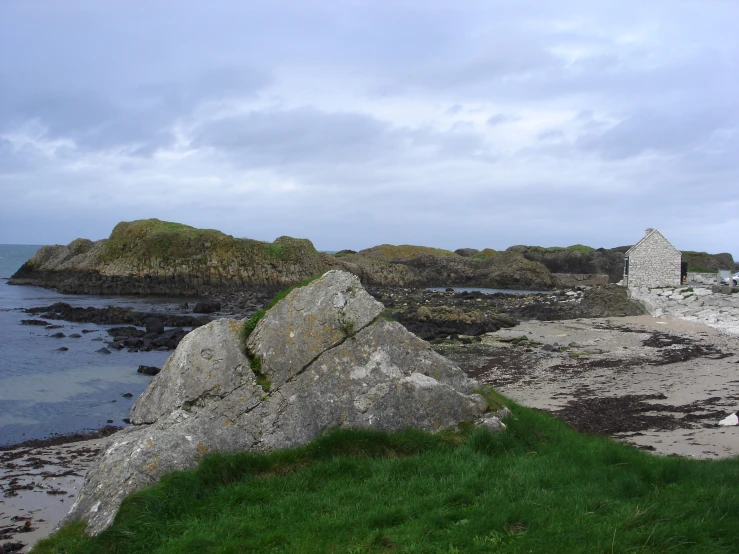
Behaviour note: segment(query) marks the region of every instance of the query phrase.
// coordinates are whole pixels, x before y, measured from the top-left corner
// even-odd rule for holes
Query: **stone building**
[[[638,288],[642,287],[651,288],[666,286],[679,286],[681,282],[681,267],[682,255],[659,231],[649,228],[642,239],[625,253],[624,276],[624,285],[630,288]]]

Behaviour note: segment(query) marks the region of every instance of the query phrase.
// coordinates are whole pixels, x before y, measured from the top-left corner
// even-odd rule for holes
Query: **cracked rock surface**
[[[80,519],[88,522],[87,531],[95,535],[110,525],[124,496],[155,483],[165,473],[193,468],[202,456],[210,452],[265,451],[302,445],[333,428],[344,427],[395,431],[410,427],[431,431],[453,427],[463,421],[478,421],[494,429],[504,427],[496,417],[488,413],[484,398],[472,392],[475,384],[457,367],[399,324],[380,319],[383,307],[363,289],[357,277],[341,271],[331,271],[305,287],[297,289],[266,313],[244,345],[241,338],[242,320],[219,320],[190,332],[133,407],[131,420],[135,425],[111,436],[99,459],[88,474],[78,499],[63,522]],[[261,373],[272,382],[267,392],[258,385],[246,353],[261,360]]]

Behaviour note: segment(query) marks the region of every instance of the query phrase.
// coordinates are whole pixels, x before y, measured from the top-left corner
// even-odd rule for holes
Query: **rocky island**
[[[281,237],[271,243],[233,237],[216,230],[198,229],[180,224],[150,219],[118,223],[107,240],[77,239],[69,244],[43,247],[11,277],[9,284],[42,286],[73,294],[157,295],[200,296],[249,288],[275,291],[331,269],[341,269],[357,275],[364,285],[389,286],[443,286],[453,284],[472,286],[550,289],[558,285],[556,277],[542,264],[514,251],[499,252],[488,250],[468,257],[449,251],[424,247],[383,245],[358,252],[346,252],[333,255],[318,252],[309,240]]]

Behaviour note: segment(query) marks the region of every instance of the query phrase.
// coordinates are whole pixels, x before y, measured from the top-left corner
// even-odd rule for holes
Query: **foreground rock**
[[[476,421],[497,430],[503,427],[498,418],[490,414],[482,396],[472,393],[475,384],[462,371],[400,325],[380,318],[384,306],[369,296],[355,276],[334,270],[305,287],[294,291],[267,313],[246,341],[246,351],[241,336],[243,321],[219,319],[188,334],[132,409],[132,427],[113,435],[97,465],[89,472],[84,487],[66,520],[86,519],[88,532],[95,534],[109,526],[124,496],[153,483],[164,473],[195,467],[200,457],[208,452],[264,451],[301,445],[333,428],[368,428],[392,432],[410,427],[431,431],[453,427],[464,421]]]

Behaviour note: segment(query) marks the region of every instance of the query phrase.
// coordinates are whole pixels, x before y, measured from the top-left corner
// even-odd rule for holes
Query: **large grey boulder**
[[[294,291],[265,314],[244,345],[240,336],[244,321],[218,320],[190,332],[133,407],[132,419],[134,426],[112,435],[64,522],[79,519],[88,521],[87,531],[95,535],[110,525],[124,496],[156,482],[165,472],[194,468],[202,456],[210,452],[264,451],[301,445],[334,428],[368,428],[393,432],[410,427],[431,431],[453,427],[464,421],[478,422],[499,430],[504,426],[488,409],[482,396],[472,393],[475,384],[457,367],[399,324],[381,319],[382,305],[365,292],[356,276],[333,270],[309,285]],[[267,391],[259,386],[249,362],[257,357],[261,362],[261,373],[272,382]]]

